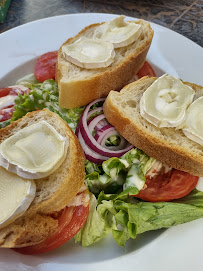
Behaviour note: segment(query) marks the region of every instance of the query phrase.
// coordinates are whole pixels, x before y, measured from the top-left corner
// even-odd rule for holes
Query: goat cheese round
[[[65,59],[78,66],[83,68],[90,69],[100,68],[107,67],[114,61],[115,53],[113,45],[109,42],[97,39],[90,39],[85,37],[81,37],[73,43],[71,44],[65,44],[62,48],[62,53]]]
[[[184,135],[193,141],[203,146],[203,115],[202,117],[203,109],[203,97],[201,97],[197,99],[188,107],[186,114],[186,118],[183,129],[183,133],[186,134]]]
[[[68,146],[68,142],[66,138],[62,136],[57,132],[55,128],[45,121],[40,121],[36,123],[26,127],[22,129],[15,134],[11,136],[1,143],[0,148],[0,165],[12,172],[24,178],[36,179],[45,177],[49,175],[57,169],[62,163],[65,159],[67,152]]]
[[[185,120],[187,107],[192,103],[195,91],[189,86],[185,84],[179,79],[173,77],[173,76],[166,74],[154,81],[152,85],[148,87],[146,91],[143,94],[140,101],[140,112],[141,116],[151,123],[157,127],[176,127],[180,125]]]
[[[127,46],[136,41],[139,37],[142,31],[142,26],[139,24],[134,23],[136,22],[128,22],[124,21],[125,17],[126,16],[122,15],[118,17],[98,26],[94,32],[93,38],[102,39],[100,40],[108,41],[114,45],[114,48],[118,48],[122,47]]]
[[[21,178],[15,174],[8,171],[2,167],[0,167],[0,177],[1,175],[0,182],[0,229],[8,225],[14,221],[22,215],[28,208],[33,200],[35,196],[36,190],[36,186],[34,181]]]

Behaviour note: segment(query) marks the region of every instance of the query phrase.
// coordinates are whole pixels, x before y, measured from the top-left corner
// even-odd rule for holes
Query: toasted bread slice
[[[62,46],[66,44],[71,44],[81,37],[85,37],[92,38],[94,31],[100,24],[92,24],[85,28],[76,36],[67,40],[61,47],[58,52],[56,75],[56,79],[59,89],[59,106],[66,108],[72,108],[85,105],[98,98],[107,96],[110,90],[120,90],[130,79],[143,65],[153,37],[153,31],[151,28],[149,23],[143,20],[137,20],[135,24],[141,24],[143,29],[142,33],[136,42],[124,47],[115,49],[116,54],[114,62],[109,66],[105,68],[89,69],[81,68],[64,59],[62,52]]]
[[[154,77],[151,78],[147,77],[143,77],[143,78],[128,85],[123,88],[120,93],[113,91],[110,92],[104,104],[104,113],[109,122],[133,145],[142,150],[147,154],[174,168],[184,171],[197,176],[203,176],[203,146],[187,138],[181,130],[177,130],[174,128],[158,128],[147,121],[140,114],[140,100],[144,91],[158,78]],[[184,83],[191,86],[196,91],[194,100],[203,95],[203,87],[186,82]]]
[[[75,196],[84,182],[85,172],[85,159],[83,151],[77,138],[67,124],[56,114],[44,109],[45,110],[36,111],[29,113],[21,119],[11,123],[9,126],[0,130],[0,143],[17,132],[21,129],[37,122],[37,121],[44,120],[54,127],[57,131],[59,133],[69,141],[69,145],[66,158],[60,167],[49,176],[41,179],[35,180],[36,186],[36,195],[28,210],[18,219],[8,226],[0,230],[0,246],[5,247],[17,247],[31,245],[41,242],[50,234],[54,231],[58,224],[57,220],[54,219],[49,215],[56,211],[59,211],[67,206],[68,204]]]

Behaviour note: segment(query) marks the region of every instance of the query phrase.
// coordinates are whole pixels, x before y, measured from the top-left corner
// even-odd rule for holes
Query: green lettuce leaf
[[[110,233],[115,226],[113,222],[113,215],[117,213],[116,212],[113,206],[113,202],[109,201],[105,201],[97,207],[97,202],[96,197],[92,194],[90,199],[89,210],[89,214],[86,222],[82,229],[74,236],[75,242],[79,242],[84,246],[88,246],[100,240]]]
[[[105,144],[107,146],[118,146],[120,144],[120,140],[121,140],[119,136],[115,135],[114,135],[110,136],[110,137],[106,139]]]
[[[196,190],[193,190],[189,195],[179,200],[175,200],[171,202],[145,202],[134,198],[127,195],[123,197],[116,194],[112,195],[107,195],[103,192],[101,192],[98,198],[98,205],[96,209],[96,204],[95,202],[94,217],[99,223],[92,222],[91,228],[88,224],[84,226],[86,232],[81,231],[80,241],[88,237],[92,242],[85,242],[85,245],[91,244],[101,239],[111,232],[118,245],[124,247],[126,242],[130,238],[135,239],[137,235],[147,231],[156,230],[163,228],[168,228],[176,225],[185,223],[203,217],[203,193]],[[99,234],[98,227],[100,227],[100,237]],[[132,189],[131,193],[133,193]]]
[[[86,175],[87,175],[94,172],[102,173],[103,172],[102,167],[103,166],[94,163],[87,160],[85,161],[85,165]]]
[[[58,103],[59,95],[57,85],[54,80],[50,79],[45,81],[42,83],[33,84],[35,83],[29,83],[30,92],[27,96],[25,93],[23,96],[19,94],[15,101],[15,110],[11,119],[11,121],[15,121],[23,116],[28,112],[34,111],[40,109],[46,108],[53,112],[57,113],[63,120],[65,120],[72,130],[75,131],[76,128],[81,115],[85,107],[76,108],[72,109],[66,109],[60,108]]]
[[[85,181],[90,191],[97,196],[102,191],[113,194],[118,193],[122,190],[126,191],[122,194],[126,194],[128,189],[134,188],[134,194],[136,190],[136,195],[143,186],[145,182],[145,174],[150,168],[156,160],[153,158],[151,158],[139,149],[132,149],[120,158],[113,157],[103,162],[101,167],[91,162],[86,162],[86,176]]]

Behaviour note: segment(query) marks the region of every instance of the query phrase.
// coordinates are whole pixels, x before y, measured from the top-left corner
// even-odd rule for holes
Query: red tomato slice
[[[9,100],[6,100],[5,102],[4,97],[5,97],[9,95],[16,97],[20,94],[23,95],[24,93],[28,94],[30,90],[26,87],[18,85],[14,86],[4,88],[0,88],[0,98],[1,102],[0,117],[0,122],[2,122],[11,118],[14,110],[14,105],[15,105],[13,97],[9,97]]]
[[[11,86],[13,87],[0,88],[0,98],[7,96],[7,95],[18,96],[18,94],[19,94],[23,95],[25,91],[26,95],[30,90],[27,88],[23,86]]]
[[[9,88],[0,88],[0,98],[5,96],[9,95],[11,89]]]
[[[183,197],[190,193],[195,187],[198,181],[199,177],[193,176],[188,173],[178,170],[174,169],[167,173],[157,175],[152,178],[148,177],[146,177],[146,187],[137,194],[136,197],[140,198],[143,200],[152,202],[169,201],[173,200],[174,199],[178,199]]]
[[[11,118],[13,114],[14,110],[14,106],[10,106],[12,107],[5,108],[0,110],[0,122],[2,122]]]
[[[156,75],[153,69],[150,64],[146,61],[145,60],[143,67],[138,71],[137,75],[139,79],[142,77],[147,76],[152,77],[156,77]]]
[[[57,56],[57,51],[53,51],[55,52],[49,52],[43,55],[38,58],[36,63],[34,73],[36,78],[41,82],[42,82],[48,79],[55,79],[55,75]]]
[[[45,253],[55,249],[66,243],[68,241],[80,230],[85,223],[88,216],[89,210],[89,206],[86,202],[83,205],[67,207],[62,211],[62,213],[58,219],[58,227],[55,233],[51,236],[41,243],[36,245],[20,248],[15,248],[14,250],[19,253],[27,255],[38,254]],[[86,189],[85,191],[81,193],[89,193]]]

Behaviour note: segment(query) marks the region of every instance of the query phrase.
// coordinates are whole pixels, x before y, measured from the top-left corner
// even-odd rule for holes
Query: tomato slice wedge
[[[2,122],[7,120],[11,118],[13,114],[15,102],[14,101],[15,97],[19,96],[17,95],[19,94],[23,95],[24,93],[28,94],[30,90],[26,87],[20,85],[17,85],[13,86],[4,88],[0,88],[0,99],[1,103],[0,114],[0,122]],[[4,100],[4,97],[8,96],[9,95],[8,99]],[[11,97],[12,95],[13,97]],[[12,98],[14,97],[14,99]]]
[[[13,114],[14,110],[14,106],[10,106],[12,107],[5,108],[0,110],[0,122],[6,121],[7,120],[11,118]]]
[[[59,247],[64,244],[72,238],[82,227],[85,223],[88,216],[89,210],[89,205],[87,202],[82,205],[66,207],[62,212],[62,213],[58,219],[58,227],[54,234],[52,235],[44,241],[42,243],[31,246],[20,248],[14,248],[15,251],[22,254],[29,255],[37,254],[46,253]],[[81,193],[88,193],[89,195],[88,189]]]
[[[41,82],[43,82],[48,79],[55,79],[56,64],[57,58],[57,51],[53,51],[55,52],[49,52],[45,54],[44,54],[38,58],[35,66],[34,73],[35,77]]]
[[[156,75],[151,65],[146,61],[145,60],[144,64],[140,70],[138,71],[137,76],[140,80],[141,77],[147,76],[152,77],[156,77]]]
[[[5,96],[9,95],[11,88],[7,87],[8,88],[0,88],[0,98]]]
[[[148,176],[146,176],[146,187],[137,194],[136,197],[140,198],[143,200],[152,202],[169,201],[176,199],[182,198],[183,197],[190,193],[195,187],[198,181],[199,177],[194,176],[190,174],[179,170],[173,169],[172,170],[166,173],[159,174],[151,178]]]

